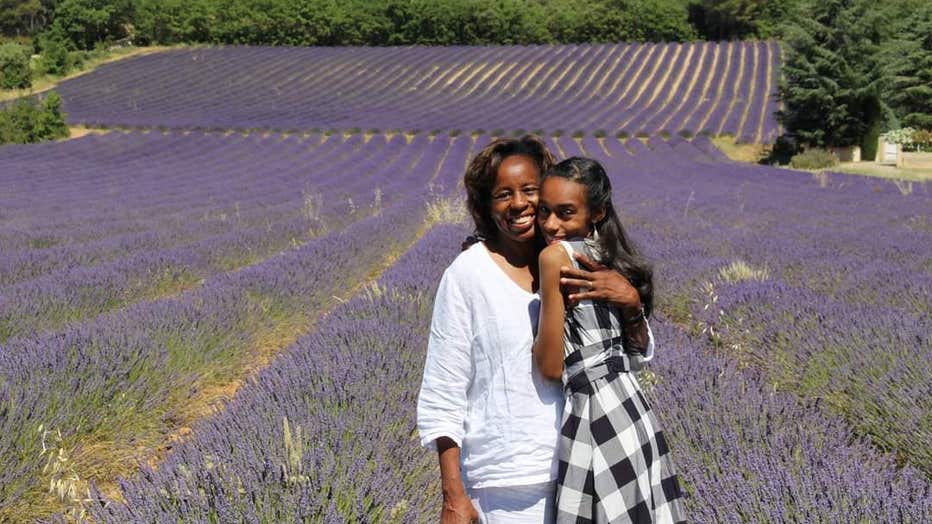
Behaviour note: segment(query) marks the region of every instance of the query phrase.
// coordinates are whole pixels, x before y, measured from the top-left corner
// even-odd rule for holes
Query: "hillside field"
[[[89,519],[95,522],[436,522],[441,507],[436,456],[417,444],[414,416],[435,286],[471,231],[461,179],[468,160],[496,135],[539,129],[556,157],[591,156],[606,165],[624,224],[655,267],[657,357],[639,379],[661,420],[687,493],[691,522],[929,522],[932,518],[932,314],[932,196],[928,185],[833,173],[812,174],[730,161],[705,135],[732,134],[749,142],[767,141],[779,132],[772,114],[780,48],[768,42],[461,48],[229,48],[176,50],[114,62],[60,86],[70,121],[106,129],[69,141],[0,147],[0,465],[0,522]]]

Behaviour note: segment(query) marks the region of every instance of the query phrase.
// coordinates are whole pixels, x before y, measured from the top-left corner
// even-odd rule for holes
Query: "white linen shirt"
[[[417,405],[417,423],[421,444],[434,450],[436,438],[448,437],[460,446],[462,475],[467,489],[535,484],[555,480],[557,471],[557,446],[564,399],[561,382],[546,380],[533,364],[532,351],[540,307],[539,295],[524,290],[495,263],[484,244],[479,242],[460,254],[445,271],[436,294],[424,372]],[[653,352],[653,340],[651,335],[648,348]]]

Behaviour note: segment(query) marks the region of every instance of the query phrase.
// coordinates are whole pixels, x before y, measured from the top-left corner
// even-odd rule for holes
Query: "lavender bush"
[[[660,345],[656,361],[641,379],[664,424],[687,491],[691,519],[697,522],[927,522],[932,516],[932,494],[926,465],[928,396],[928,265],[927,188],[843,175],[824,177],[765,167],[749,167],[729,162],[704,138],[620,142],[588,136],[549,141],[560,155],[586,154],[602,160],[614,178],[616,202],[630,231],[657,266],[659,305],[653,324]],[[146,467],[120,483],[124,501],[96,492],[86,510],[99,522],[246,521],[302,520],[316,522],[423,522],[435,520],[440,506],[435,458],[417,448],[412,412],[425,348],[431,293],[443,268],[456,255],[465,227],[435,227],[368,290],[333,311],[316,332],[300,339],[213,418],[204,419],[157,469]],[[876,281],[889,272],[914,275],[909,281]],[[869,341],[889,340],[881,349]]]
[[[397,137],[347,140],[346,150],[335,156],[351,159],[346,165],[313,163],[305,169],[324,166],[315,186],[321,190],[320,213],[328,228],[321,234],[239,270],[214,272],[198,288],[152,301],[143,301],[51,332],[32,335],[19,333],[0,347],[0,456],[7,467],[0,474],[0,517],[15,519],[31,514],[30,508],[44,500],[43,490],[74,477],[109,475],[145,459],[135,452],[156,445],[185,418],[186,403],[212,384],[223,384],[235,379],[262,348],[287,341],[344,296],[414,237],[423,226],[431,199],[444,193],[443,185],[456,179],[474,142],[471,137]],[[107,309],[110,304],[93,304],[93,299],[109,299],[106,286],[115,283],[105,271],[99,279],[103,291],[83,298],[97,308]],[[52,469],[46,443],[69,456],[67,470]],[[302,185],[294,184],[297,209],[304,213]],[[93,274],[99,268],[89,267],[74,274]],[[267,176],[287,175],[287,171],[272,171]],[[25,295],[10,294],[15,300],[26,301]],[[75,278],[75,286],[85,286],[87,281]],[[5,309],[16,321],[17,309]],[[313,150],[314,140],[300,145]],[[266,234],[278,227],[270,221]],[[425,189],[428,180],[435,189]],[[104,464],[101,449],[107,450]],[[75,308],[66,298],[62,303]]]
[[[774,93],[780,60],[777,42],[470,47],[300,48],[233,47],[171,51],[105,65],[85,76],[64,82],[59,89],[71,122],[95,125],[140,127],[268,129],[354,128],[403,129],[485,129],[604,130],[609,132],[648,133],[689,131],[732,134],[748,142],[771,142],[777,134]]]

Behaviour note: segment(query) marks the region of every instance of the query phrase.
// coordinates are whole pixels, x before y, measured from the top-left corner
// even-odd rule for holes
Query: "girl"
[[[548,245],[539,256],[541,287],[541,308],[538,335],[532,353],[543,376],[563,382],[566,397],[560,438],[556,503],[557,523],[600,522],[685,522],[677,477],[661,430],[632,373],[652,357],[653,349],[645,337],[628,335],[641,332],[652,305],[652,270],[633,250],[611,201],[611,184],[602,166],[592,159],[573,157],[559,163],[546,173],[541,186],[537,216],[539,229]],[[566,303],[560,288],[560,267],[574,265],[573,254],[580,252],[619,272],[630,282],[629,292],[639,298],[629,303],[641,305],[623,309],[585,299],[574,308]]]

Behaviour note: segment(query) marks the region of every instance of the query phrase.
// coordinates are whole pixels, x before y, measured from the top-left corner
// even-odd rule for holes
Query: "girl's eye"
[[[505,200],[509,198],[510,198],[510,194],[506,192],[503,193],[495,194],[493,198],[497,200]]]

